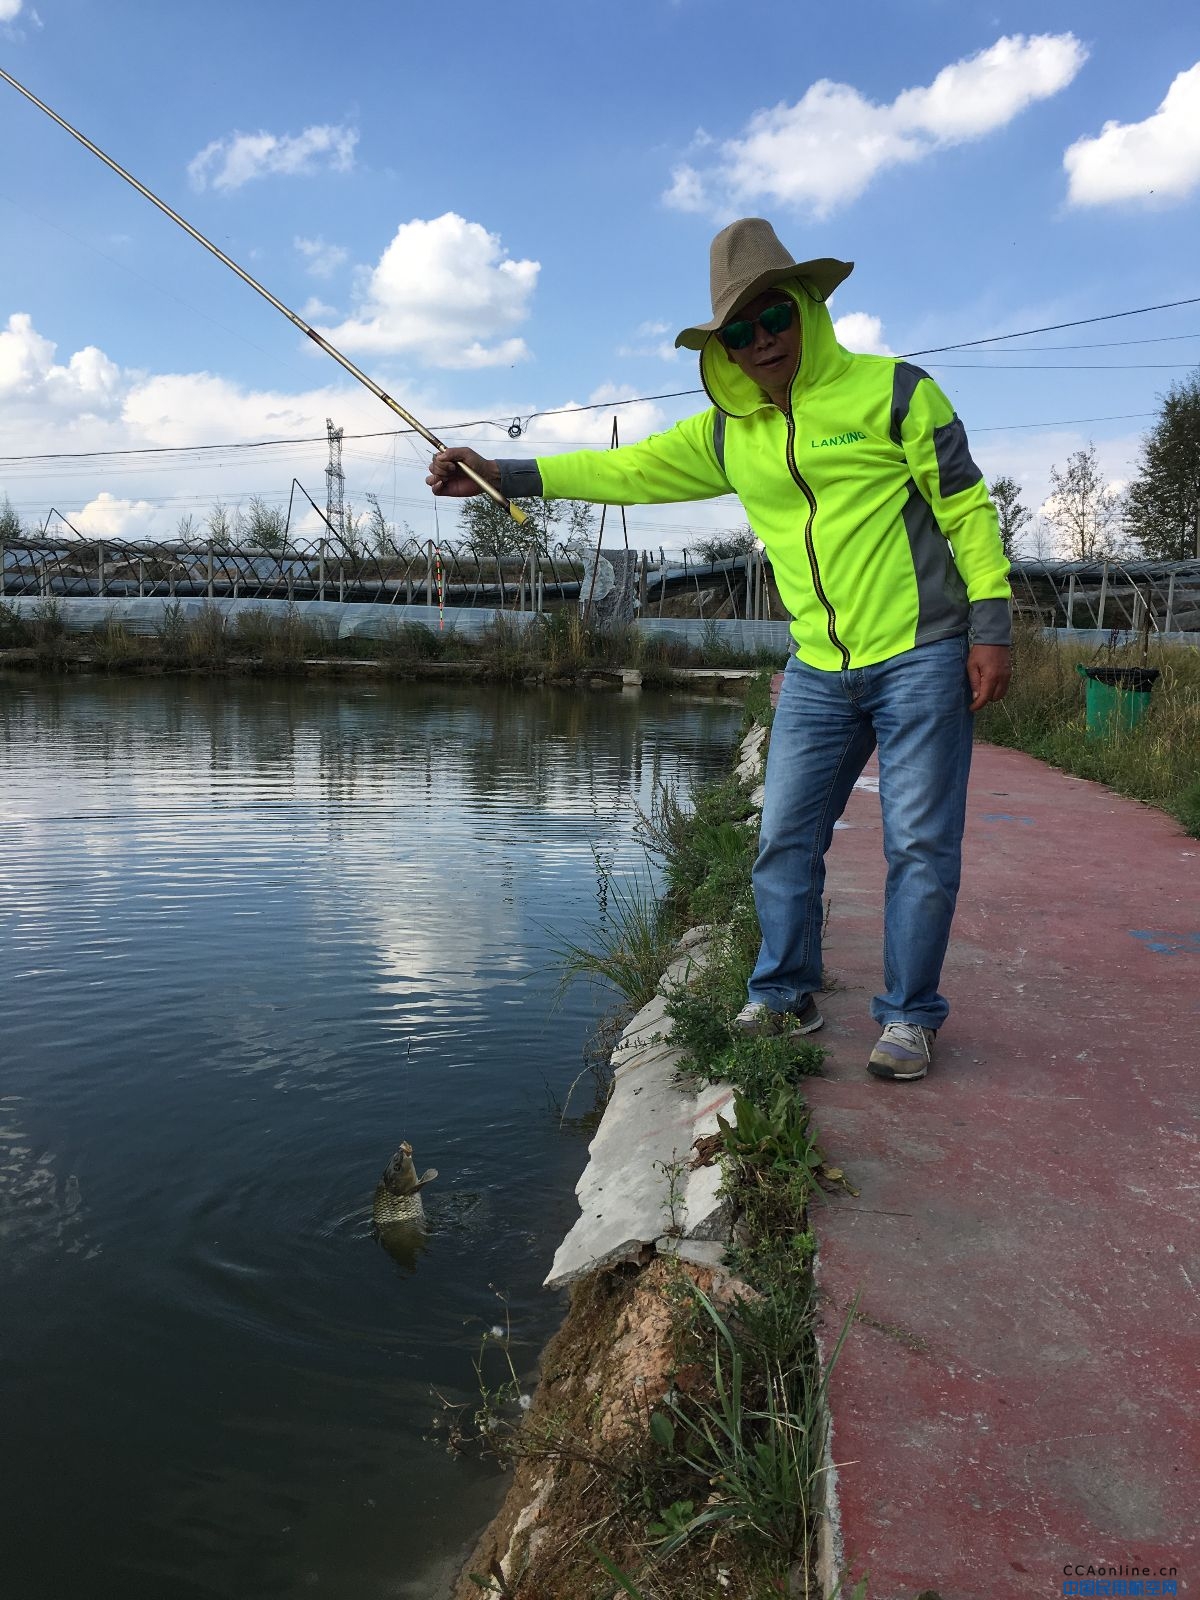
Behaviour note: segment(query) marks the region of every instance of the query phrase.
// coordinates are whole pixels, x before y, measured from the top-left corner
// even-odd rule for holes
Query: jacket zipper
[[[790,473],[806,499],[808,506],[808,514],[804,534],[805,544],[815,591],[827,615],[827,631],[831,644],[842,654],[842,671],[850,669],[850,653],[837,635],[835,611],[823,588],[813,540],[813,525],[816,509],[816,499],[811,489],[797,468],[794,451],[795,423],[790,406],[786,414],[787,422],[786,458]]]

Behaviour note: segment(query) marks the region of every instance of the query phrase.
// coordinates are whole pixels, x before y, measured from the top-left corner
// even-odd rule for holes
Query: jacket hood
[[[852,357],[837,341],[827,306],[802,280],[779,284],[797,305],[801,329],[801,348],[799,364],[791,386],[792,403],[804,392],[815,389],[839,376],[851,362]],[[716,406],[730,416],[745,416],[772,404],[761,387],[732,361],[714,333],[709,335],[700,353],[700,374],[705,391]]]

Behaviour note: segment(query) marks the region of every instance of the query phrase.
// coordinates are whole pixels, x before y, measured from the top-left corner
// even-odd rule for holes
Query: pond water
[[[646,872],[633,821],[658,785],[724,772],[740,716],[730,704],[643,696],[280,681],[44,679],[0,674],[0,1592],[14,1600],[179,1600],[320,1594],[338,1600],[436,1596],[504,1489],[494,1464],[453,1457],[435,1441],[439,1400],[470,1401],[482,1331],[511,1319],[513,1357],[524,1380],[563,1309],[539,1284],[572,1219],[588,1133],[559,1114],[605,996],[576,984],[559,1004],[555,946],[602,916],[604,872]],[[441,1175],[427,1191],[428,1241],[416,1260],[393,1260],[370,1231],[372,1189],[400,1138]]]

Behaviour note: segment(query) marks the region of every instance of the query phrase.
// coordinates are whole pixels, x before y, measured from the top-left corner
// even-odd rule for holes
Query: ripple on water
[[[723,768],[737,712],[621,699],[250,683],[0,682],[0,851],[0,989],[6,1004],[0,1132],[0,1284],[19,1277],[20,1291],[0,1297],[0,1400],[6,1455],[23,1469],[0,1503],[0,1543],[29,1600],[104,1592],[140,1599],[318,1593],[340,1600],[437,1593],[431,1574],[484,1518],[498,1486],[490,1466],[451,1459],[425,1442],[439,1401],[472,1402],[475,1359],[500,1360],[485,1331],[509,1324],[522,1377],[560,1313],[539,1283],[570,1219],[586,1141],[558,1118],[590,1023],[605,1001],[580,987],[558,997],[554,944],[604,916],[603,872],[645,872],[632,824],[657,783]],[[410,1261],[382,1250],[370,1226],[373,1189],[401,1138],[441,1175],[425,1192],[427,1234]],[[61,1506],[72,1506],[72,1539],[62,1539]]]

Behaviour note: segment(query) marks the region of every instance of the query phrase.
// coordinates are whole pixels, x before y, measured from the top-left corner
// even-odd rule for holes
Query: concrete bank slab
[[[944,985],[953,1007],[927,1080],[900,1086],[870,1079],[864,1065],[877,1032],[868,1005],[879,984],[883,872],[878,794],[857,788],[830,853],[827,966],[842,987],[824,998],[826,1075],[807,1086],[824,1151],[859,1187],[858,1197],[827,1196],[815,1211],[825,1348],[831,1345],[856,1293],[860,1310],[831,1379],[832,1447],[843,1571],[852,1580],[869,1572],[871,1600],[908,1600],[928,1587],[945,1600],[1021,1600],[1059,1594],[1077,1566],[1177,1568],[1175,1594],[1200,1594],[1197,1505],[1200,1240],[1200,845],[1162,814],[1010,751],[978,746],[972,775],[962,897]]]
[[[681,1053],[670,1044],[666,997],[704,963],[706,948],[698,930],[691,930],[663,977],[658,994],[630,1021],[613,1055],[615,1087],[589,1151],[589,1162],[576,1188],[582,1214],[559,1248],[544,1284],[552,1289],[567,1286],[596,1269],[639,1258],[648,1249],[661,1248],[678,1254],[680,1241],[725,1241],[729,1226],[729,1209],[720,1191],[720,1166],[690,1167],[694,1140],[718,1131],[718,1113],[732,1121],[732,1090],[726,1085],[695,1086],[678,1080]]]

